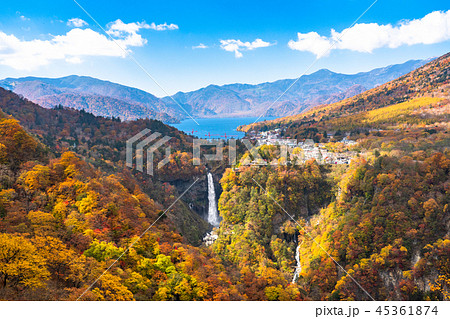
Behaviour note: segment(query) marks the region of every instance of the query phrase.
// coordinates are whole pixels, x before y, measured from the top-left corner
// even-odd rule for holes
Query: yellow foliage
[[[49,183],[50,171],[50,167],[40,165],[36,165],[33,169],[27,172],[23,173],[19,179],[23,182],[25,187],[32,191],[40,189],[47,187]]]
[[[0,234],[0,287],[4,288],[7,286],[16,286],[21,285],[32,288],[43,287],[49,276],[49,272],[45,266],[45,258],[37,253],[36,247],[27,239],[21,236],[6,234]]]
[[[35,234],[40,236],[51,235],[55,233],[56,225],[57,223],[55,218],[52,214],[39,211],[31,211],[28,215],[28,219],[29,219]]]
[[[427,106],[437,103],[443,99],[438,98],[426,97],[423,97],[414,99],[405,102],[384,107],[366,112],[362,113],[364,118],[363,123],[368,123],[370,124],[378,122],[382,122],[397,118],[401,115],[408,114],[412,111],[418,109],[422,107]]]
[[[78,200],[75,204],[80,212],[80,213],[84,214],[91,213],[93,210],[97,205],[97,195],[96,193],[91,191],[92,192],[88,192],[87,196],[86,196],[79,201]]]
[[[109,273],[105,273],[99,280],[97,283],[98,287],[95,288],[91,291],[97,296],[98,300],[105,301],[130,301],[134,300],[133,295],[127,288],[126,286],[122,285],[120,281],[120,277],[113,275]]]

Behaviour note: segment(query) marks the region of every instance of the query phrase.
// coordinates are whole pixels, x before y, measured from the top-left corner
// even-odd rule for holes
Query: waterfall
[[[301,269],[300,256],[300,248],[303,243],[303,240],[301,244],[297,246],[296,253],[295,257],[297,266],[296,267],[292,281],[292,283],[295,283],[297,280],[301,272],[302,268]]]
[[[219,227],[220,223],[218,212],[217,208],[215,191],[213,178],[212,174],[208,172],[207,176],[208,180],[208,203],[209,201],[208,214],[207,221],[212,225],[215,227]]]

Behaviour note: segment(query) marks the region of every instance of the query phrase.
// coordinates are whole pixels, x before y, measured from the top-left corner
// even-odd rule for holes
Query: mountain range
[[[295,79],[286,79],[254,85],[246,84],[211,85],[192,92],[179,92],[170,97],[159,98],[142,90],[90,77],[73,75],[60,78],[41,78],[37,77],[7,78],[0,81],[0,87],[10,90],[48,109],[58,105],[87,111],[99,116],[118,117],[124,120],[131,120],[141,118],[153,118],[168,123],[175,123],[188,117],[181,107],[194,117],[258,116],[267,110],[266,116],[285,116],[299,113],[306,108],[317,105],[336,102],[353,96],[399,77],[427,63],[430,60],[411,60],[406,62],[355,74],[343,74],[324,69],[301,77],[294,83]]]
[[[332,131],[343,130],[351,131],[351,129],[357,131],[366,129],[369,122],[373,124],[371,129],[380,130],[374,123],[382,118],[386,120],[390,116],[394,117],[391,124],[405,122],[408,116],[410,122],[417,121],[417,109],[424,106],[416,103],[418,98],[426,97],[442,99],[442,104],[436,109],[440,111],[431,111],[434,117],[438,114],[443,115],[448,114],[448,105],[450,52],[398,78],[357,95],[334,103],[319,105],[302,113],[279,118],[269,121],[259,122],[239,127],[238,129],[247,132],[254,130],[261,131],[283,128],[285,135],[297,138],[304,138],[306,134],[316,134],[319,129]],[[419,118],[423,119],[431,116],[422,110]],[[442,119],[442,123],[448,123],[448,119]],[[373,110],[384,108],[377,113]],[[412,103],[411,106],[404,103]],[[425,103],[426,107],[430,103]],[[442,108],[445,103],[446,107]]]

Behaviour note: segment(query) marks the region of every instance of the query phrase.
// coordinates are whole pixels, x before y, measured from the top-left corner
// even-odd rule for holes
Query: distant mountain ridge
[[[258,116],[272,106],[266,115],[271,116],[281,116],[297,114],[308,107],[326,103],[332,103],[358,94],[399,77],[425,64],[428,60],[412,60],[402,64],[398,64],[350,75],[338,73],[325,69],[301,77],[276,103],[272,104],[293,83],[294,79],[287,79],[253,85],[247,84],[210,85],[192,92],[179,92],[171,97],[159,98],[142,90],[90,77],[73,75],[60,78],[41,78],[37,77],[9,78],[0,81],[0,87],[10,90],[48,109],[58,105],[80,109],[105,117],[119,117],[124,120],[131,120],[141,118],[153,118],[168,123],[175,123],[188,117],[183,108],[194,117]]]
[[[49,78],[27,77],[15,79],[9,78],[0,81],[0,86],[4,88],[12,91],[46,108],[50,108],[60,104],[67,107],[72,107],[76,109],[83,109],[96,115],[114,117],[119,117],[125,120],[131,120],[141,118],[151,118],[160,120],[170,123],[177,122],[180,116],[180,112],[176,110],[167,110],[165,104],[158,98],[153,95],[142,90],[107,81],[100,80],[92,77],[71,75],[66,77],[58,78]]]
[[[448,105],[448,99],[450,72],[450,52],[438,58],[434,59],[422,66],[394,80],[346,99],[333,103],[319,105],[299,114],[283,117],[268,121],[260,122],[242,126],[237,129],[245,132],[254,131],[263,131],[278,128],[286,128],[285,135],[298,138],[301,134],[297,131],[312,129],[312,122],[316,126],[325,123],[340,123],[331,128],[330,131],[344,130],[344,126],[356,126],[356,130],[364,126],[365,120],[357,119],[356,115],[361,114],[370,115],[366,112],[377,109],[391,107],[395,109],[401,103],[413,101],[418,98],[427,97],[443,99],[443,104]],[[447,114],[443,108],[435,114]],[[416,113],[413,118],[427,118],[426,114],[419,117]],[[400,113],[399,117],[405,116],[405,114]]]
[[[243,116],[259,116],[271,106],[266,115],[271,116],[282,116],[296,114],[308,107],[328,103],[336,102],[358,94],[395,79],[423,65],[432,59],[425,60],[411,60],[401,64],[392,65],[367,72],[362,72],[355,74],[346,74],[336,73],[326,69],[322,69],[308,75],[303,76],[290,88],[295,79],[287,79],[253,85],[247,84],[230,84],[221,86],[213,85],[194,91],[185,93],[179,92],[172,96],[173,99],[182,104],[187,108],[191,109],[193,114],[204,116],[218,115]],[[163,101],[170,104],[172,99],[165,97]],[[275,103],[274,103],[283,93],[285,94]]]

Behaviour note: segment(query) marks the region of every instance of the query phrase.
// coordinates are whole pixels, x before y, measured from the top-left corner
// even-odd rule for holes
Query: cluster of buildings
[[[356,155],[356,152],[350,151],[336,152],[338,151],[331,151],[327,149],[324,143],[319,143],[315,144],[312,140],[307,140],[304,142],[299,142],[297,147],[301,149],[303,153],[303,157],[304,161],[315,159],[317,162],[325,164],[349,164],[351,159]],[[347,146],[355,145],[357,142],[350,140],[346,137],[340,142]]]
[[[326,148],[326,143],[314,143],[312,139],[307,139],[303,142],[298,142],[293,139],[285,139],[280,136],[281,129],[276,129],[276,130],[261,132],[260,133],[250,132],[250,137],[255,140],[257,146],[269,145],[286,146],[290,156],[288,163],[300,164],[309,160],[314,159],[319,163],[324,164],[349,164],[350,160],[356,155],[356,152],[348,151],[348,147],[357,144],[355,141],[348,139],[348,135],[338,142],[343,144],[345,151],[333,151]],[[254,165],[266,165],[268,164],[260,163],[255,161],[247,164]],[[272,165],[278,165],[276,160],[269,164]],[[329,135],[328,140],[330,141],[334,136]]]

